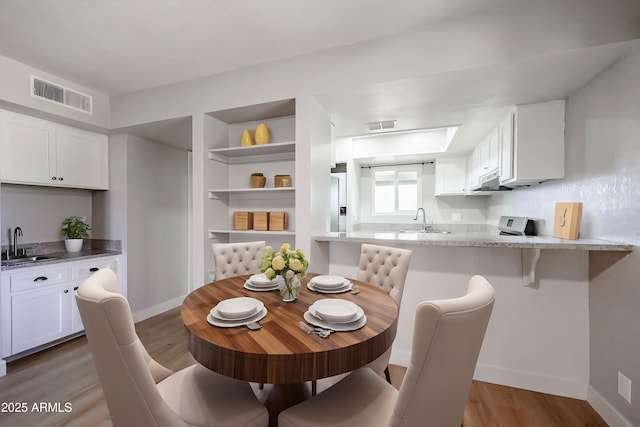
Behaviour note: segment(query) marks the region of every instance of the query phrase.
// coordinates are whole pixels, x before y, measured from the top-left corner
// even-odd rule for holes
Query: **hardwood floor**
[[[0,426],[33,427],[70,426],[84,427],[112,425],[86,341],[84,336],[7,364],[7,376],[0,378],[0,413]],[[587,402],[486,383],[473,381],[463,422],[465,427],[484,427],[507,426],[529,427],[608,426]],[[186,333],[179,317],[179,309],[175,309],[136,324],[137,332],[148,351],[159,362],[175,371],[194,363],[186,344]],[[399,387],[405,371],[403,367],[392,366],[390,370],[394,386]],[[26,412],[15,412],[15,403],[27,405]],[[42,402],[49,407],[39,407]]]

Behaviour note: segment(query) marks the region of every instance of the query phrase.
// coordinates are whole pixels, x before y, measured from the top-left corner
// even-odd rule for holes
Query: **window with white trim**
[[[414,166],[402,166],[378,168],[372,169],[372,206],[373,214],[378,215],[414,214],[420,204],[421,186],[421,169],[419,164]]]

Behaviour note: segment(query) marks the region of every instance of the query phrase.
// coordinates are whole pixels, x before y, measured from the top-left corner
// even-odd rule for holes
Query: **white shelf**
[[[230,189],[211,189],[207,190],[209,194],[209,198],[214,198],[212,194],[239,194],[262,193],[290,192],[296,191],[294,187],[270,187],[266,188],[252,188]]]
[[[279,231],[270,231],[248,230],[241,230],[219,229],[210,229],[208,231],[210,239],[215,237],[216,234],[242,234],[265,235],[282,235],[284,236],[295,235],[295,231],[291,230]]]
[[[295,142],[282,142],[280,143],[271,143],[259,145],[246,146],[209,149],[208,154],[209,159],[216,159],[216,157],[233,158],[273,154],[295,153]]]

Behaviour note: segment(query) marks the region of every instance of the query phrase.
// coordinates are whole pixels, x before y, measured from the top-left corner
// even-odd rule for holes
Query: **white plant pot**
[[[68,253],[69,252],[79,252],[82,248],[83,243],[83,239],[67,239],[63,242],[65,242],[65,247]]]

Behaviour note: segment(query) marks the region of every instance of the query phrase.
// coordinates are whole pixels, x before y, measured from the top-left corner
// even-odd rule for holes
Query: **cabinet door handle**
[[[72,289],[75,291],[79,290],[78,289],[78,286],[76,286]]]
[[[48,280],[48,278],[44,276],[40,276],[36,278],[32,281],[36,282],[40,282]]]
[[[93,267],[88,270],[91,272],[95,272],[99,270],[99,268],[97,267]]]
[[[57,181],[57,177],[54,176],[50,178],[55,181],[56,179]]]
[[[63,181],[64,178],[63,177],[59,177],[58,179],[59,181]]]
[[[70,290],[66,289],[65,288],[64,293],[68,293],[69,291]]]

